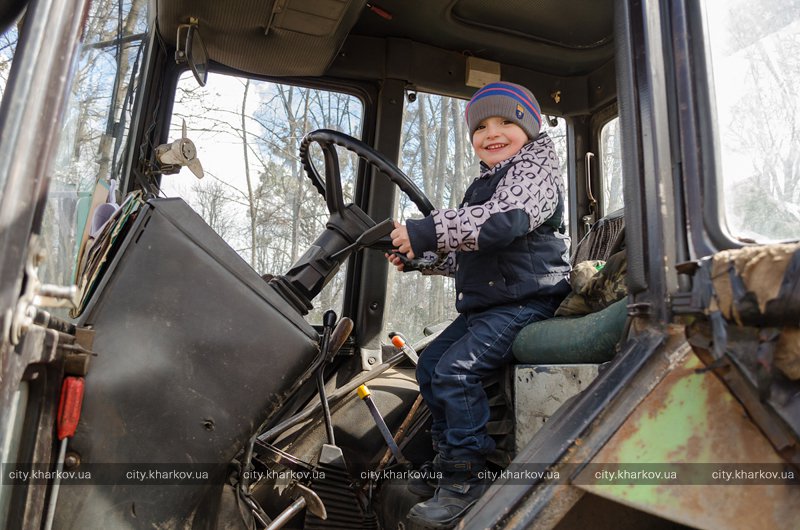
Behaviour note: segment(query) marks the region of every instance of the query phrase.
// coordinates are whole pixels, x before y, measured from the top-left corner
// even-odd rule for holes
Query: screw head
[[[75,468],[79,466],[81,462],[80,455],[74,452],[68,452],[65,457],[64,464],[65,468],[70,469]]]

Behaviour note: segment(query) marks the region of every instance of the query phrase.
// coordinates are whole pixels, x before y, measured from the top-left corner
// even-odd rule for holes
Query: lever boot
[[[430,528],[452,528],[468,511],[490,486],[489,481],[482,475],[486,468],[484,462],[451,461],[441,458],[440,463],[442,471],[442,477],[432,499],[417,504],[409,511],[408,518],[415,523]]]

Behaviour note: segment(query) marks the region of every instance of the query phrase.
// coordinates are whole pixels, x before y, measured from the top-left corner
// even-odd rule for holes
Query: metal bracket
[[[386,352],[390,350],[394,351],[393,347],[389,345],[381,344],[380,349],[374,349],[362,348],[360,349],[362,369],[367,371],[380,364],[382,360],[388,358]]]
[[[39,280],[38,273],[39,266],[46,260],[46,252],[42,247],[38,234],[32,234],[29,244],[23,284],[25,288],[16,305],[12,315],[8,335],[9,342],[13,345],[19,344],[21,338],[34,323],[37,307],[47,307],[51,308],[62,307],[77,308],[79,303],[79,292],[76,285],[64,286],[44,284]]]

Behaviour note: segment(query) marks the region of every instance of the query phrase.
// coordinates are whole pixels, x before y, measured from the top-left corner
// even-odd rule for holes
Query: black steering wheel
[[[306,314],[311,307],[310,301],[317,296],[352,252],[366,247],[386,251],[392,251],[391,233],[393,226],[390,218],[377,222],[353,203],[345,204],[343,196],[339,160],[335,146],[340,146],[352,152],[382,172],[406,194],[425,216],[429,215],[434,208],[428,199],[409,177],[387,158],[363,142],[337,131],[321,129],[309,133],[302,139],[299,152],[302,165],[313,184],[325,198],[330,216],[323,231],[308,250],[298,260],[286,274],[275,280],[276,289],[302,313]],[[325,168],[325,178],[321,176],[310,160],[310,146],[316,142],[322,150]]]
[[[338,131],[323,129],[319,129],[309,133],[303,138],[299,150],[302,165],[315,187],[325,198],[330,215],[338,214],[344,217],[350,205],[345,205],[343,197],[339,161],[335,146],[340,146],[352,152],[382,172],[406,194],[425,217],[433,210],[433,206],[427,197],[411,179],[391,161],[373,148],[361,141]],[[310,145],[316,142],[322,150],[325,164],[325,178],[321,176],[310,160]]]

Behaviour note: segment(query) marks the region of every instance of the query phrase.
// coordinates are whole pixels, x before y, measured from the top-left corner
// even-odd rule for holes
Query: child
[[[553,143],[546,133],[540,133],[541,117],[538,102],[527,88],[503,81],[486,85],[475,93],[465,111],[474,150],[481,161],[481,174],[470,185],[459,208],[435,210],[422,220],[409,220],[405,226],[397,223],[391,235],[396,250],[410,258],[434,251],[440,258],[431,272],[456,276],[456,308],[460,315],[422,353],[416,372],[421,393],[433,416],[432,437],[437,454],[436,469],[442,478],[433,498],[414,506],[408,516],[417,523],[434,527],[452,526],[486,490],[488,483],[480,478],[495,444],[486,431],[490,410],[481,380],[512,360],[511,345],[517,333],[527,324],[550,317],[569,291],[568,237],[564,225],[564,187]],[[386,257],[399,271],[404,269],[401,259],[394,254]]]

